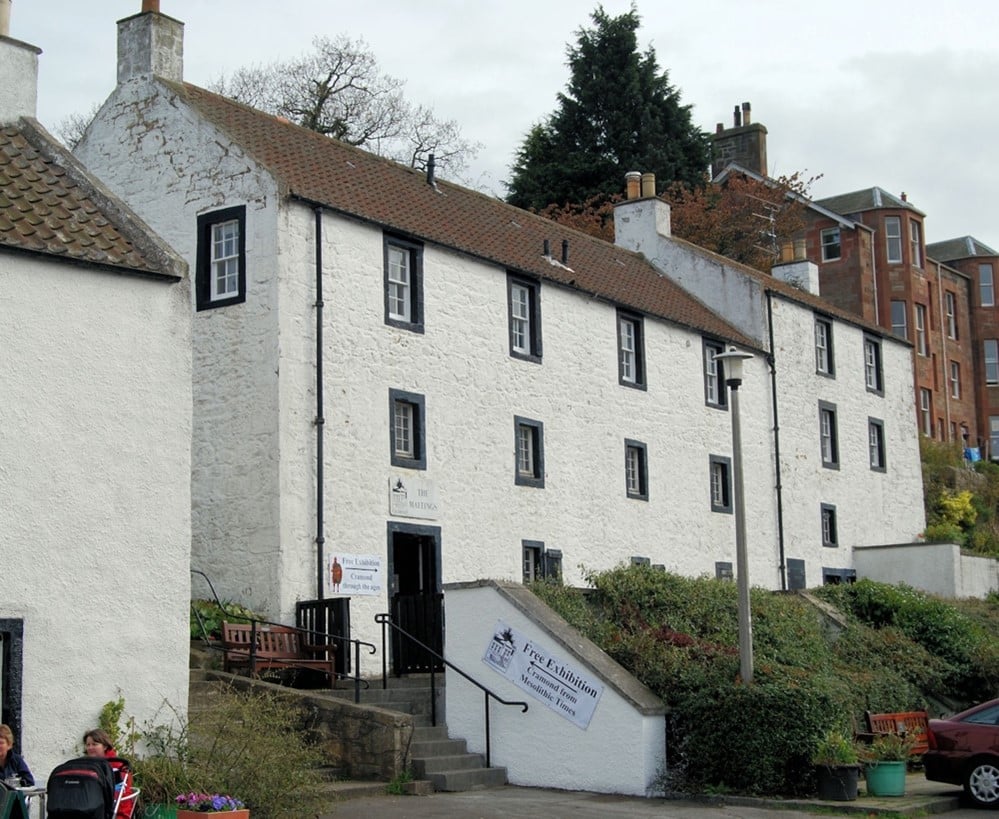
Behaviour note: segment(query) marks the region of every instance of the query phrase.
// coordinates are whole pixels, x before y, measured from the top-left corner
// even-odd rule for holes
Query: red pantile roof
[[[94,264],[127,272],[175,280],[179,278],[176,260],[170,259],[151,237],[151,231],[85,173],[73,157],[33,120],[23,119],[18,124],[0,127],[0,250],[5,248],[59,257],[73,262]]]
[[[192,85],[161,80],[275,176],[285,193],[323,206],[331,210],[479,258],[515,272],[526,273],[599,296],[617,304],[726,340],[758,350],[758,345],[658,271],[644,257],[477,192],[441,180],[430,186],[422,173],[300,127]],[[544,240],[549,240],[552,258],[560,260],[563,239],[570,242],[566,267],[543,256]]]

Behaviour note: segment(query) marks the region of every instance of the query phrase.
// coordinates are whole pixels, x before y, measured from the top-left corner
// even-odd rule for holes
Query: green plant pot
[[[177,808],[175,805],[163,804],[151,804],[145,806],[144,811],[142,815],[142,819],[176,819],[177,813]]]
[[[906,779],[906,761],[880,761],[865,764],[865,776],[868,792],[874,796],[904,796]]]

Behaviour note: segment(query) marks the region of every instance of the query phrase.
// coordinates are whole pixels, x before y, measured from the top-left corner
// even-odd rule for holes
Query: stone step
[[[447,724],[439,724],[436,726],[415,726],[412,741],[414,742],[426,742],[436,740],[449,740]]]
[[[437,739],[425,741],[414,741],[411,745],[411,757],[423,759],[432,757],[458,755],[467,753],[467,745],[465,739]]]
[[[492,767],[469,770],[458,770],[446,771],[428,774],[426,778],[432,782],[436,790],[456,792],[499,787],[507,785],[507,773],[504,767]]]
[[[484,769],[484,756],[476,753],[465,753],[463,754],[434,756],[422,758],[412,757],[412,768],[414,775],[420,778],[429,778],[429,774],[461,770]]]

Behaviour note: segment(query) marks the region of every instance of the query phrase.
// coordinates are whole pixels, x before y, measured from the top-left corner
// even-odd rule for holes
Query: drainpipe
[[[317,204],[314,208],[315,217],[316,331],[316,417],[317,454],[316,507],[317,581],[316,599],[321,600],[324,596],[325,563],[324,510],[324,435],[323,350],[323,306],[322,275],[323,271],[322,258],[322,227],[323,207]]]
[[[770,367],[773,411],[774,449],[775,457],[775,485],[777,509],[779,568],[781,591],[787,591],[787,585],[783,517],[782,478],[781,473],[780,434],[775,357],[773,353],[774,348],[774,337],[772,303],[772,292],[766,291],[769,345],[770,351],[767,355],[767,361]]]
[[[950,366],[947,356],[948,352],[947,345],[947,327],[945,323],[944,308],[944,293],[942,285],[941,263],[936,263],[937,294],[938,312],[938,325],[940,329],[941,359],[941,368],[943,372],[945,415],[946,433],[949,437],[951,425],[951,399]],[[929,269],[929,259],[925,264]]]

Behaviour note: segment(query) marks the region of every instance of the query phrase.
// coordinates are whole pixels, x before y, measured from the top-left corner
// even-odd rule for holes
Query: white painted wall
[[[948,598],[983,598],[999,590],[999,559],[963,554],[957,544],[929,543],[914,543],[864,547],[856,550],[855,557],[858,573],[873,580],[888,583],[902,582],[926,592]]]
[[[529,710],[490,702],[490,763],[506,767],[510,784],[645,796],[654,795],[654,782],[665,766],[665,718],[661,701],[595,646],[572,629],[555,614],[547,610],[545,619],[533,616],[517,603],[516,592],[531,593],[491,583],[447,588],[444,595],[447,611],[446,654],[449,660],[506,701],[528,701]],[[586,730],[557,714],[482,661],[499,620],[585,673],[600,680],[605,687]],[[449,669],[446,676],[446,717],[450,735],[467,739],[470,752],[485,753],[484,698],[482,691]]]
[[[53,766],[82,752],[81,734],[96,725],[102,705],[121,696],[139,723],[174,718],[165,703],[186,714],[190,527],[190,321],[186,282],[174,284],[108,273],[29,256],[3,253],[0,265],[0,384],[0,494],[5,512],[0,516],[4,593],[0,598],[0,618],[24,619],[22,747],[36,778],[43,784]]]
[[[192,488],[192,566],[210,575],[222,599],[248,603],[275,614],[280,608],[282,576],[277,564],[282,553],[280,487],[281,440],[279,431],[280,349],[288,340],[279,329],[278,220],[277,196],[273,180],[225,137],[178,103],[170,87],[138,78],[116,88],[74,152],[89,169],[117,193],[187,261],[191,269],[194,385]],[[247,302],[222,309],[195,312],[193,286],[196,271],[197,217],[201,213],[237,205],[246,205]],[[198,577],[192,590],[195,597],[210,597],[208,586]],[[141,122],[151,127],[128,127]]]

